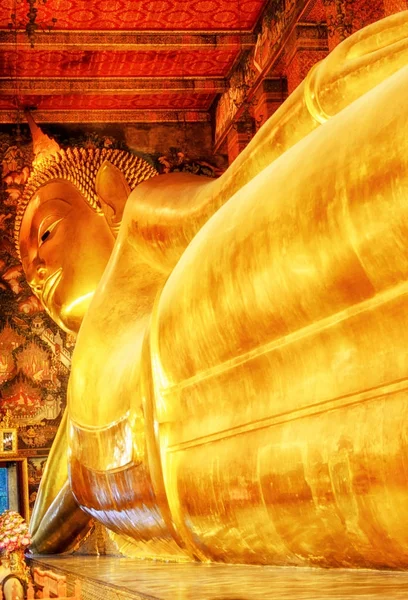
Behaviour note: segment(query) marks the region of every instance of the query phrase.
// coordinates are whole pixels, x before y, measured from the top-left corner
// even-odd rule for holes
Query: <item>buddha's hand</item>
[[[309,109],[318,121],[323,122],[329,117],[334,115],[358,98],[375,87],[397,71],[408,64],[408,11],[404,11],[383,19],[358,31],[342,42],[322,61],[313,67],[306,79],[305,86],[305,98]]]

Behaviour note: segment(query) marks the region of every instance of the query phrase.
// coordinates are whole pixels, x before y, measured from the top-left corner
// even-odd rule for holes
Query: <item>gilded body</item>
[[[95,184],[102,208],[99,212],[79,198],[73,185],[58,179],[40,186],[29,201],[18,233],[24,269],[52,316],[69,330],[79,328],[69,387],[67,430],[59,434],[33,517],[34,545],[41,551],[65,551],[87,530],[89,514],[128,541],[138,556],[247,563],[407,568],[408,562],[406,399],[407,374],[406,331],[408,147],[406,133],[408,81],[408,14],[400,13],[355,34],[326,58],[269,121],[223,176],[214,182],[181,173],[151,178],[130,192],[120,170],[104,162]],[[67,253],[65,238],[78,227],[78,245]],[[80,232],[95,227],[98,252]],[[64,480],[65,445],[69,445],[69,486]],[[120,214],[120,228],[112,227],[112,214]]]

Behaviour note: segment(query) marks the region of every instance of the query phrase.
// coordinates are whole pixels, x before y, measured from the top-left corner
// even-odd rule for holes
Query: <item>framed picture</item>
[[[12,454],[17,454],[17,429],[0,429],[0,456]]]
[[[29,505],[29,498],[28,469],[27,458],[23,457],[11,456],[10,457],[7,452],[0,456],[0,481],[1,489],[0,489],[2,509],[5,510],[7,509],[19,512],[28,522],[30,514]],[[4,431],[0,428],[0,437],[1,439]]]

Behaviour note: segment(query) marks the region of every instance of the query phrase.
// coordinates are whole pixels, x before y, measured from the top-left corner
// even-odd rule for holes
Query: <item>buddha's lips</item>
[[[44,306],[48,307],[48,304],[51,299],[54,292],[61,278],[62,274],[62,267],[61,267],[51,275],[45,282],[41,296],[41,300]]]

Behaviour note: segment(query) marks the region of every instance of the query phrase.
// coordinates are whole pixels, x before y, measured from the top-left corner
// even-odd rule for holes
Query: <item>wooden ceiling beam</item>
[[[181,124],[198,122],[203,123],[210,123],[210,114],[206,111],[182,110],[129,110],[76,110],[49,110],[43,111],[39,110],[35,112],[35,119],[37,123],[177,123]],[[16,122],[16,115],[15,111],[5,110],[0,110],[0,124],[8,124]]]
[[[33,79],[25,78],[18,78],[17,82],[9,78],[0,78],[0,92],[5,95],[15,95],[17,88],[20,95],[54,95],[77,94],[81,95],[92,94],[111,94],[125,95],[165,93],[198,93],[213,94],[226,92],[228,85],[226,79],[213,77],[197,78],[117,78],[37,78]]]
[[[188,50],[195,49],[235,49],[239,48],[246,49],[253,47],[256,41],[256,37],[253,33],[234,31],[225,33],[221,32],[208,33],[172,32],[100,31],[59,31],[53,30],[49,32],[36,32],[34,42],[34,50],[74,50],[78,51],[107,50],[138,50],[151,51],[178,49]],[[13,32],[2,30],[1,35],[1,50],[30,49],[30,43],[24,31]]]

